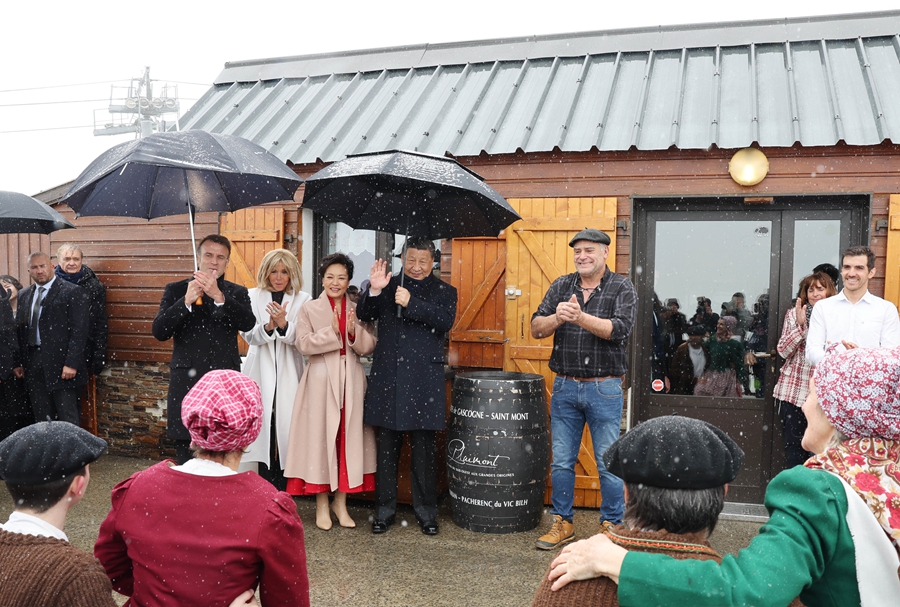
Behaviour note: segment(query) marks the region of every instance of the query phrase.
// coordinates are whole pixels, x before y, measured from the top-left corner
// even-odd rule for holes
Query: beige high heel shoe
[[[356,523],[348,513],[346,505],[346,493],[336,491],[334,500],[331,507],[338,520],[341,527],[350,528],[356,528]]]
[[[328,498],[328,494],[325,492],[316,495],[316,526],[323,530],[328,530],[332,528],[332,521],[329,509]]]

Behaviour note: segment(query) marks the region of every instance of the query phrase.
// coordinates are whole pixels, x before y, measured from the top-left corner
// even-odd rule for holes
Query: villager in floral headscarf
[[[820,423],[828,440],[825,451],[805,462],[807,467],[824,469],[838,476],[862,498],[892,542],[896,550],[900,551],[900,468],[897,463],[900,459],[900,349],[860,348],[829,355],[816,369],[813,381],[818,398],[818,405],[807,402],[803,409],[813,409],[812,415],[825,418],[827,425]]]
[[[828,355],[817,365],[803,411],[809,422],[801,445],[817,455],[800,465],[778,474],[767,487],[765,503],[771,518],[739,556],[725,556],[721,564],[661,558],[657,555],[627,551],[599,536],[568,546],[554,562],[550,576],[556,589],[573,580],[606,575],[618,581],[618,602],[623,607],[652,604],[676,606],[786,605],[796,594],[807,607],[847,605],[878,606],[895,605],[900,592],[900,374],[900,349],[858,348]]]

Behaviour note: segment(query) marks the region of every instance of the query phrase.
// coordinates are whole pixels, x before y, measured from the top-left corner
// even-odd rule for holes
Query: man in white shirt
[[[820,301],[813,307],[806,347],[806,358],[813,367],[824,358],[828,344],[837,344],[837,351],[861,347],[881,347],[890,348],[900,346],[900,319],[895,305],[868,292],[867,283],[875,274],[875,255],[868,246],[854,246],[843,252],[841,272],[844,287],[838,295]]]

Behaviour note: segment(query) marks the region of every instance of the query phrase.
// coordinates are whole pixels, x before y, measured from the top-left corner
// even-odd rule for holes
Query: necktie
[[[35,346],[39,345],[38,336],[38,326],[40,315],[40,311],[46,288],[42,286],[39,287],[35,296],[36,300],[33,306],[30,328],[30,334],[29,345]]]

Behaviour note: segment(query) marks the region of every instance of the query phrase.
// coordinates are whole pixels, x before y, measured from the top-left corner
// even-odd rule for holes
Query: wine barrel
[[[447,438],[447,469],[454,524],[468,530],[496,534],[527,531],[534,528],[540,523],[550,458],[550,444],[544,378],[536,374],[501,372],[460,372],[454,379],[450,421]]]

